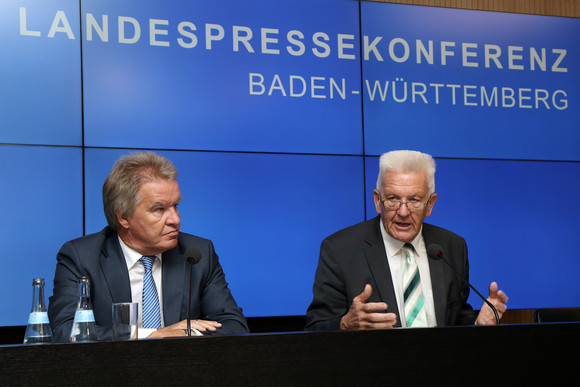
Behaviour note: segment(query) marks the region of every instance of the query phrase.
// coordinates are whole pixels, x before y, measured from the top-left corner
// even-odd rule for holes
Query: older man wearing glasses
[[[307,330],[381,329],[395,327],[421,327],[484,324],[496,324],[495,313],[485,302],[477,316],[467,301],[469,295],[467,246],[463,238],[445,229],[424,223],[425,217],[430,216],[437,199],[435,191],[435,162],[430,155],[414,151],[393,151],[381,155],[377,187],[373,192],[375,205],[379,216],[337,232],[324,240],[321,245],[319,261],[313,288],[313,300],[307,311]],[[507,295],[491,282],[487,301],[494,305],[500,318],[506,309]],[[445,259],[452,268],[442,261],[429,258],[427,252],[434,245],[445,253]]]

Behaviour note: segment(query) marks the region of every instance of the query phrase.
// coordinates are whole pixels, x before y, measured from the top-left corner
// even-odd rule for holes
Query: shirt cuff
[[[151,334],[156,331],[156,329],[148,328],[139,328],[138,331],[138,339],[141,339],[146,338]]]
[[[139,328],[138,331],[138,339],[142,339],[146,338],[151,334],[157,330],[158,329],[144,328]],[[203,336],[203,334],[199,331],[193,328],[191,328],[192,334],[192,336]]]

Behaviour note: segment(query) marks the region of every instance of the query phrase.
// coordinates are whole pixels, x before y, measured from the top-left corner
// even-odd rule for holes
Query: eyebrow
[[[158,201],[156,202],[155,202],[148,208],[151,209],[158,207],[167,207],[168,204],[166,202]],[[177,201],[173,204],[171,205],[175,205],[180,203],[181,201],[181,197],[179,197]]]
[[[152,209],[158,207],[164,207],[167,205],[163,202],[155,202],[150,205],[149,209]]]
[[[417,192],[410,195],[407,195],[407,197],[417,197],[421,198],[429,195],[427,191],[427,193],[419,193]],[[384,195],[386,197],[390,196],[394,196],[401,197],[402,195],[392,192],[385,192]]]

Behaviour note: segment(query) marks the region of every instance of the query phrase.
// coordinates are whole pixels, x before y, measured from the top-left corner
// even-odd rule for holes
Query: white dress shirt
[[[402,327],[406,327],[406,320],[404,304],[403,273],[405,255],[401,250],[405,243],[395,239],[387,233],[381,220],[380,227],[389,265],[399,312],[398,318]],[[415,257],[418,267],[421,279],[421,284],[424,302],[424,306],[427,319],[427,323],[429,327],[437,326],[429,265],[428,259],[424,242],[421,231],[412,242],[415,252]]]
[[[142,322],[142,306],[143,284],[143,280],[145,269],[143,263],[138,261],[143,256],[125,244],[118,235],[118,238],[127,266],[129,274],[132,299],[132,303],[138,303],[138,338],[146,337],[150,334],[156,329],[144,329]],[[152,268],[152,272],[159,299],[161,318],[161,325],[164,326],[163,312],[162,281],[162,269],[161,254],[158,254]]]

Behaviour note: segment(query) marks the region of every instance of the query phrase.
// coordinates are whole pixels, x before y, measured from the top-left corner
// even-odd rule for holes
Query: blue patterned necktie
[[[143,281],[142,318],[143,328],[151,328],[156,329],[161,328],[161,321],[159,299],[158,294],[153,277],[152,270],[153,265],[157,257],[155,256],[143,256],[139,261],[143,263],[145,270]]]
[[[405,255],[404,272],[404,304],[407,327],[426,327],[427,323],[421,286],[420,275],[414,255],[414,249],[412,245],[407,243],[402,249]]]

